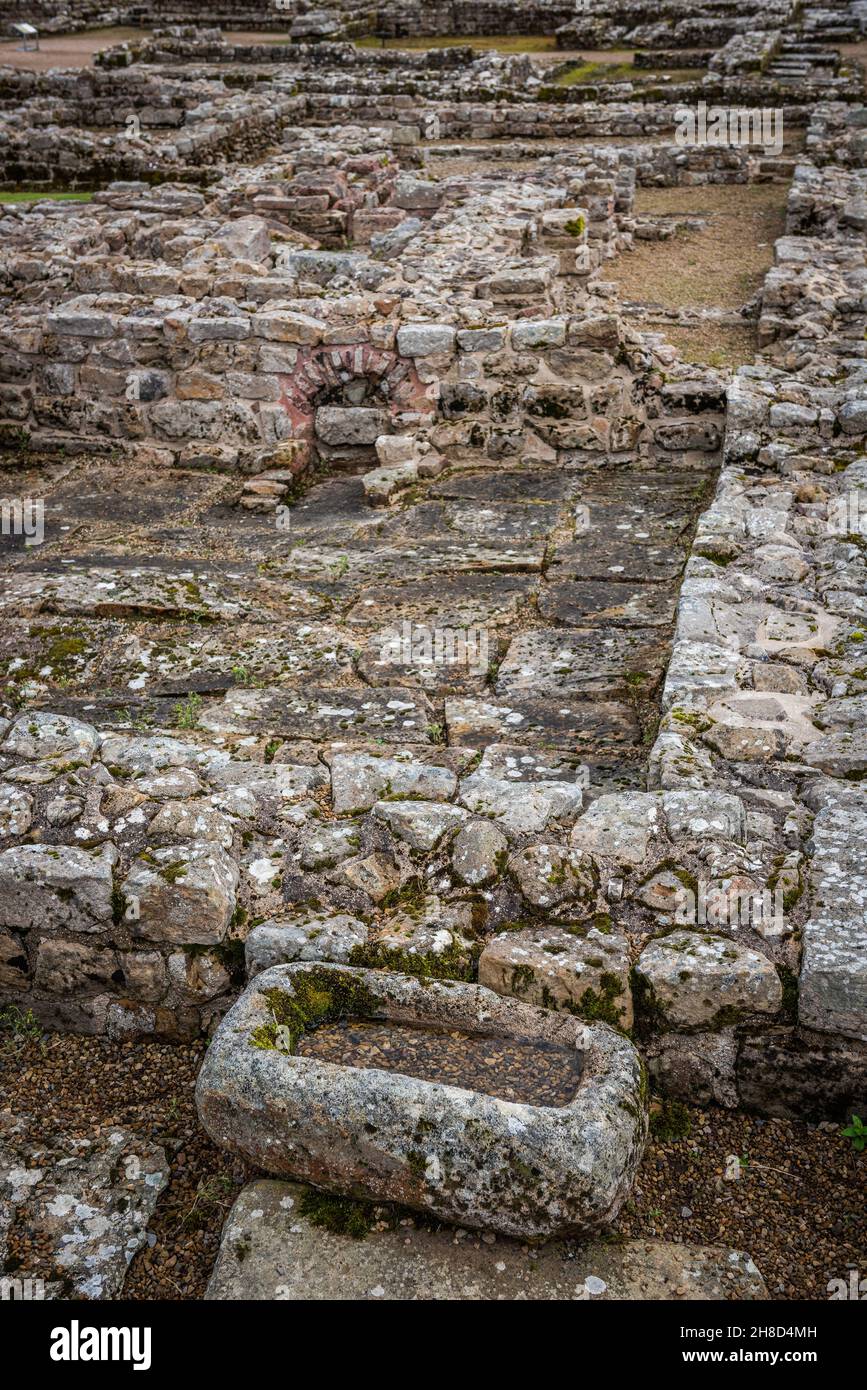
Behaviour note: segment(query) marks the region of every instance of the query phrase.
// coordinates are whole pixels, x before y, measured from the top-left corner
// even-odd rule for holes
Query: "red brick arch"
[[[280,403],[292,421],[292,438],[313,442],[316,400],[327,390],[341,387],[363,378],[376,383],[384,383],[387,389],[382,395],[382,405],[393,413],[431,410],[431,401],[426,388],[419,378],[413,359],[401,357],[396,353],[358,342],[352,343],[300,348],[294,372],[280,376],[281,392]]]

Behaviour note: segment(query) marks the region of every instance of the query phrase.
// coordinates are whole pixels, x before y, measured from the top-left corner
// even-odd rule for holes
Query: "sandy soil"
[[[39,51],[20,51],[13,42],[0,44],[0,65],[36,71],[46,71],[53,68],[75,67],[79,68],[92,66],[93,55],[100,50],[127,39],[148,37],[150,32],[133,28],[107,28],[91,30],[76,34],[49,36],[41,37]]]

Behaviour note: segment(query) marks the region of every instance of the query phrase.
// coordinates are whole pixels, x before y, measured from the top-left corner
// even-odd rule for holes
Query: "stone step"
[[[653,1241],[597,1242],[575,1247],[551,1244],[531,1248],[500,1237],[492,1244],[461,1230],[443,1228],[435,1231],[402,1224],[395,1229],[372,1232],[363,1240],[321,1228],[299,1210],[315,1195],[301,1185],[263,1179],[250,1183],[239,1195],[225,1223],[219,1255],[205,1296],[207,1300],[366,1301],[510,1301],[763,1300],[769,1297],[763,1278],[748,1254],[733,1249]]]

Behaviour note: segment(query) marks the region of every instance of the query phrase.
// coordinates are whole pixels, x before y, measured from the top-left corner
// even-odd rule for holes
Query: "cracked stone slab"
[[[341,688],[300,691],[288,688],[267,691],[240,689],[229,693],[220,704],[210,706],[199,715],[199,724],[213,733],[227,735],[257,732],[289,738],[344,738],[351,733],[362,739],[381,738],[390,743],[428,743],[433,714],[428,701],[419,691],[405,688],[380,687],[359,689]]]
[[[763,1278],[748,1254],[730,1249],[649,1241],[603,1242],[574,1247],[555,1243],[529,1249],[503,1237],[490,1245],[465,1232],[445,1229],[435,1231],[402,1226],[395,1230],[375,1231],[361,1241],[317,1228],[300,1210],[306,1189],[298,1184],[259,1178],[243,1189],[224,1224],[219,1254],[205,1297],[209,1300],[362,1301],[435,1301],[762,1300],[769,1297]]]
[[[655,527],[651,537],[637,533],[643,528],[637,527],[635,537],[618,537],[607,527],[600,525],[577,541],[560,546],[555,553],[547,574],[552,582],[589,580],[602,582],[635,583],[675,581],[682,571],[686,558],[685,553]],[[591,504],[591,518],[595,511]]]
[[[540,613],[554,623],[583,628],[592,622],[610,624],[621,627],[670,627],[674,620],[677,598],[674,586],[660,584],[601,582],[581,580],[547,584],[541,589],[538,606]]]
[[[507,832],[517,835],[540,833],[554,823],[573,821],[583,806],[583,789],[579,783],[546,781],[535,783],[509,780],[505,777],[493,775],[480,769],[461,782],[459,801],[476,815],[492,816]]]
[[[142,634],[128,632],[110,642],[101,657],[101,669],[113,685],[155,696],[182,696],[191,692],[220,694],[251,682],[272,686],[283,680],[322,686],[352,672],[352,635],[328,623],[327,614],[310,605],[311,612],[297,615],[289,631],[269,629],[266,637],[260,623],[209,624],[200,634],[185,636],[175,625],[153,624]]]
[[[576,699],[571,696],[540,699],[521,695],[514,698],[452,698],[445,701],[445,716],[451,744],[477,747],[487,743],[507,740],[551,745],[571,751],[592,751],[597,758],[601,753],[621,754],[636,746],[640,740],[640,729],[633,708],[624,703],[594,699]]]
[[[623,696],[629,689],[628,676],[652,680],[661,676],[666,656],[665,643],[650,640],[645,630],[635,633],[626,629],[606,628],[601,631],[582,631],[569,628],[533,630],[521,633],[514,638],[500,667],[496,688],[499,697],[526,694],[554,696],[558,694],[611,697]]]
[[[48,1296],[97,1300],[119,1298],[129,1263],[146,1241],[147,1228],[159,1196],[169,1179],[168,1163],[163,1150],[129,1130],[118,1127],[84,1139],[53,1138],[45,1143],[29,1137],[30,1120],[0,1123],[0,1204],[10,1204],[10,1234],[16,1224],[22,1224],[44,1260]]]
[[[575,823],[570,836],[570,844],[574,850],[621,864],[636,865],[644,862],[652,843],[660,837],[664,829],[662,799],[658,794],[639,792],[618,793],[599,796]]]
[[[181,567],[167,574],[148,562],[133,570],[103,566],[52,573],[49,567],[39,574],[20,572],[5,587],[0,606],[20,615],[51,613],[71,617],[100,618],[189,618],[202,620],[252,618],[263,597],[251,598],[241,575],[237,580],[207,572],[192,573]]]
[[[583,805],[586,770],[561,757],[557,750],[548,751],[507,743],[494,743],[487,746],[477,769],[460,782],[459,802],[476,815],[489,817],[497,821],[507,833],[516,835],[540,833],[550,825],[574,820]]]
[[[701,840],[720,838],[743,844],[746,836],[746,816],[744,804],[739,796],[718,791],[676,790],[663,793],[662,803],[670,837],[675,841],[680,837]]]

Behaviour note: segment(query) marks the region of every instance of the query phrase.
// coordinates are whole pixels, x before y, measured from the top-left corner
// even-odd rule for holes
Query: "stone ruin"
[[[40,72],[0,66],[0,186],[46,193],[0,214],[0,440],[24,525],[4,527],[0,1001],[31,1009],[47,1027],[175,1042],[217,1032],[198,1088],[203,1121],[214,1137],[278,1174],[533,1238],[605,1225],[627,1194],[644,1142],[647,1075],[671,1099],[811,1119],[843,1119],[867,1099],[867,569],[857,498],[867,486],[867,110],[862,71],[838,49],[865,34],[867,6],[773,4],[596,4],[591,14],[539,0],[533,6],[397,3],[282,6],[286,43],[228,39],[223,30],[274,27],[264,5],[219,6],[196,28],[198,5],[110,12],[157,32],[102,52],[91,69]],[[292,1002],[313,976],[341,1019],[338,988],[389,1000],[389,1017],[486,1020],[506,1037],[567,1038],[589,1061],[573,1105],[591,1120],[565,1122],[556,1142],[535,1116],[573,1114],[526,1105],[532,1137],[501,1141],[512,1206],[496,1182],[451,1200],[444,1176],[477,1161],[457,1144],[450,1101],[431,1099],[429,1083],[392,1076],[375,1103],[390,1114],[380,1154],[365,1165],[328,1157],[352,1138],[372,1079],[388,1074],[341,1069],[342,1114],[308,1133],[283,1096],[291,1073],[322,1083],[321,1062],[283,1054],[272,997]],[[605,278],[616,258],[672,230],[635,210],[636,188],[788,184],[785,233],[744,320],[755,329],[757,354],[735,370],[690,364]],[[558,87],[559,63],[468,48],[356,47],[352,38],[534,32],[580,47],[640,47],[633,77]],[[679,109],[704,102],[778,110],[797,152],[757,143],[682,145]],[[463,1091],[500,1145],[505,1103]],[[60,29],[94,21],[94,5],[44,5]],[[228,1297],[239,1276],[229,1252],[213,1287]],[[533,1166],[535,1204],[514,1177],[519,1157]],[[40,536],[27,532],[27,505],[38,498]]]

